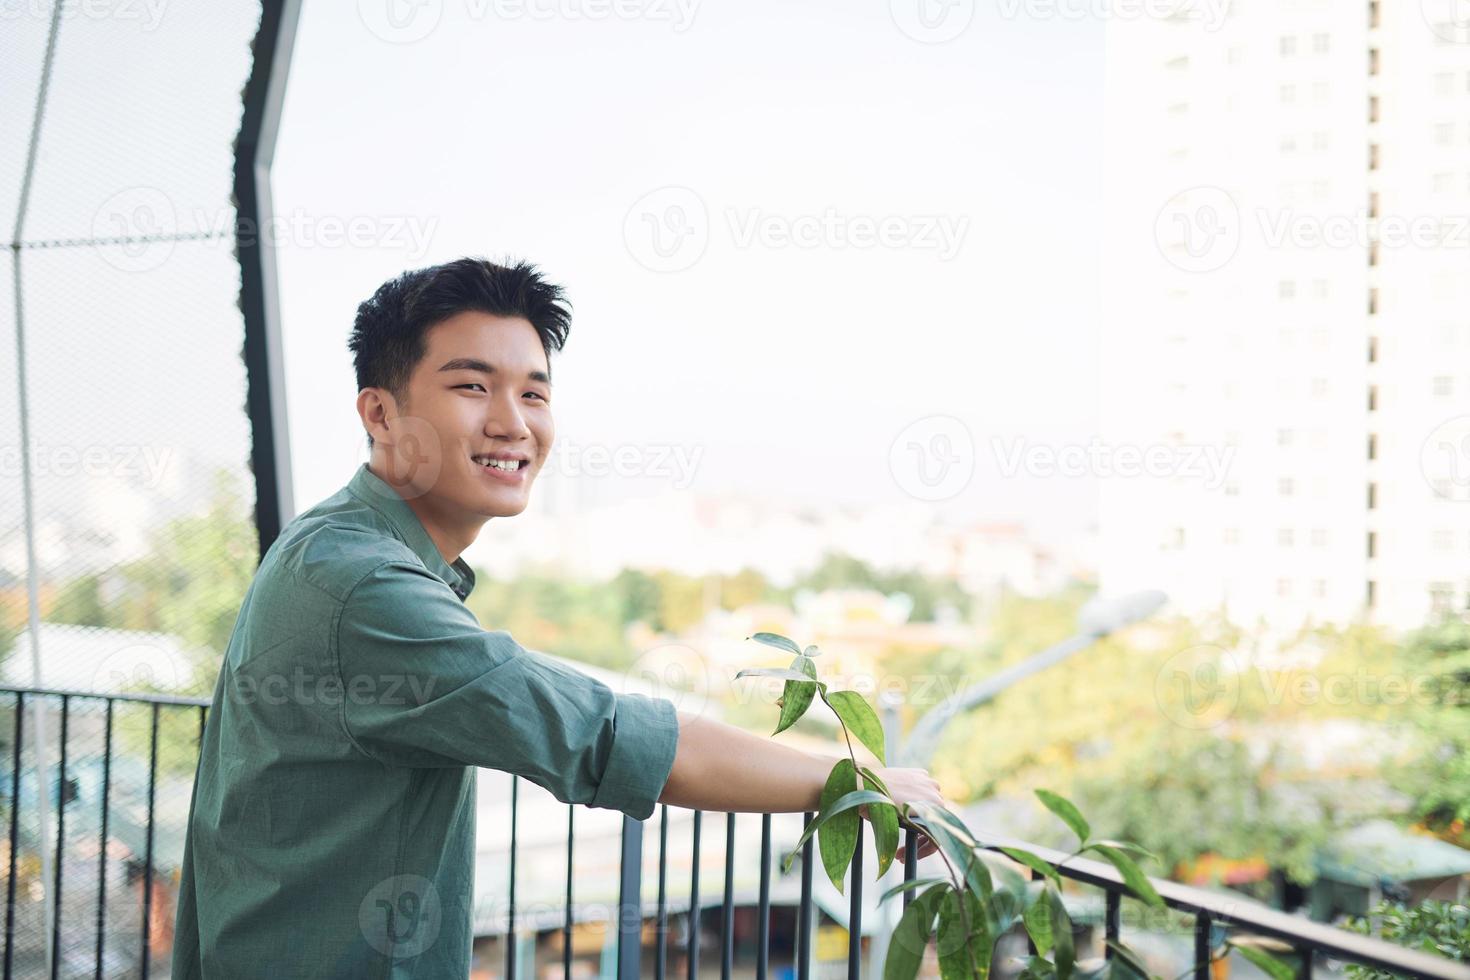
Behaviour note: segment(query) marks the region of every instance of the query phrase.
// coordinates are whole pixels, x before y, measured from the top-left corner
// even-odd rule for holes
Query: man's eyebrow
[[[463,370],[473,371],[485,374],[496,374],[497,370],[494,366],[480,359],[463,357],[451,359],[439,368],[440,372]],[[551,383],[549,376],[545,371],[533,370],[527,375],[530,380],[547,384]]]

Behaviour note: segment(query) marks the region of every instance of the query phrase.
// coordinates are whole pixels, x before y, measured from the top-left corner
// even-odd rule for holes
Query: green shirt
[[[485,631],[464,604],[475,577],[461,558],[448,565],[403,497],[363,465],[343,489],[290,522],[266,553],[245,598],[226,651],[202,741],[183,860],[172,968],[174,980],[235,977],[454,978],[469,974],[475,833],[475,766],[507,771],[529,779],[565,802],[615,809],[642,820],[651,814],[670,772],[679,732],[670,701],[618,692],[519,644],[504,630]]]

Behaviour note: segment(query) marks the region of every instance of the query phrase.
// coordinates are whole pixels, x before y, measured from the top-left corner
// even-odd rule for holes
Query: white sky
[[[795,500],[893,501],[907,499],[888,468],[889,446],[909,423],[934,414],[959,417],[974,442],[976,474],[962,493],[941,505],[953,516],[1022,516],[1046,537],[1066,534],[1096,519],[1093,479],[998,475],[992,438],[1056,446],[1085,442],[1095,432],[1103,30],[1101,20],[1003,18],[986,3],[960,37],[943,44],[920,43],[897,28],[888,4],[758,0],[700,4],[683,32],[666,20],[609,18],[476,16],[464,0],[446,0],[438,27],[416,43],[387,43],[364,26],[373,4],[305,4],[273,179],[278,215],[366,221],[376,247],[327,247],[309,231],[292,234],[280,250],[297,511],[338,489],[363,453],[346,338],[356,304],[392,273],[469,254],[527,257],[567,286],[576,310],[569,345],[553,366],[558,440],[614,446],[676,443],[703,451],[692,492],[742,491]],[[957,253],[946,261],[934,248],[740,246],[728,215],[820,216],[829,207],[845,219],[936,216],[969,223]],[[709,212],[708,244],[699,260],[679,271],[655,272],[639,263],[623,231],[630,209],[649,192],[672,184],[693,190]],[[433,232],[417,249],[400,218]]]

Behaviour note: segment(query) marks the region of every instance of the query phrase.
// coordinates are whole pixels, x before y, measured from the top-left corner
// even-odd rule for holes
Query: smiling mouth
[[[472,456],[471,460],[489,475],[510,476],[515,476],[529,467],[530,461],[526,459],[497,459],[487,456]]]

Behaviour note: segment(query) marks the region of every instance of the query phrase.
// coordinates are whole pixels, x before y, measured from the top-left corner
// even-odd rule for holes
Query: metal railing
[[[146,743],[146,785],[133,788],[133,810],[143,813],[143,825],[124,847],[139,849],[141,887],[122,917],[136,924],[137,975],[147,978],[153,966],[155,853],[160,762],[160,734],[164,712],[195,714],[198,723],[190,726],[196,755],[207,715],[208,700],[153,695],[111,695],[48,689],[0,687],[0,711],[8,698],[13,715],[8,756],[10,766],[0,790],[9,813],[3,976],[16,976],[18,952],[37,962],[38,936],[17,931],[18,864],[22,850],[27,710],[50,709],[60,717],[55,780],[47,779],[56,829],[39,828],[33,845],[55,849],[48,908],[51,978],[62,976],[68,871],[87,861],[86,875],[96,874],[95,942],[89,949],[95,978],[119,975],[109,959],[108,936],[127,936],[128,929],[109,929],[109,872],[109,857],[123,828],[108,818],[117,807],[116,730],[119,712],[141,712],[147,724],[131,726],[136,750]],[[1194,918],[1194,978],[1209,980],[1212,934],[1223,927],[1280,941],[1296,952],[1300,980],[1310,979],[1317,959],[1334,959],[1428,980],[1470,980],[1470,966],[1267,908],[1246,900],[1158,879],[1150,879],[1167,906]],[[643,870],[644,822],[623,817],[615,933],[617,977],[635,978],[641,974],[645,918]],[[71,785],[78,773],[75,753],[69,750],[75,720],[86,718],[103,748],[87,765],[101,769],[95,856],[68,853],[68,804],[77,800]],[[1112,865],[1071,856],[1021,841],[990,838],[985,847],[1023,846],[1057,866],[1062,876],[1104,893],[1106,939],[1119,940],[1125,884]],[[653,977],[662,980],[669,976],[669,806],[658,813],[657,899],[653,909]],[[770,967],[772,816],[761,815],[755,977],[766,980]],[[724,890],[720,906],[720,976],[727,980],[734,971],[736,834],[735,814],[725,814]],[[799,904],[793,951],[797,980],[810,980],[813,960],[813,840],[802,845]],[[700,863],[704,813],[693,810],[689,913],[692,925],[685,948],[688,980],[700,973]],[[512,777],[505,976],[518,977],[516,927],[519,779]],[[849,885],[847,977],[860,977],[864,883],[861,827]],[[572,858],[576,834],[576,806],[568,806],[562,966],[570,976],[575,889]],[[916,876],[916,841],[911,834],[905,842],[904,878]]]

